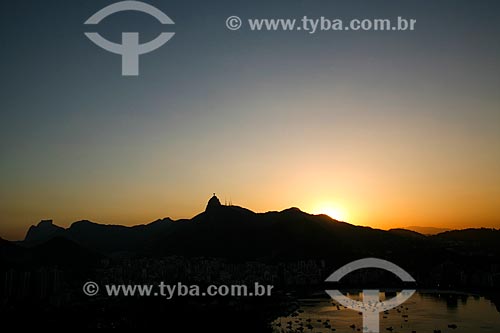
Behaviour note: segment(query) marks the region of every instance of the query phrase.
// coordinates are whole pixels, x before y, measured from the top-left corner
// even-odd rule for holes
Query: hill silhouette
[[[96,265],[102,256],[94,251],[85,248],[66,238],[57,236],[44,243],[31,248],[31,259],[34,264],[42,266],[52,266],[74,268],[92,267]]]
[[[83,314],[114,313],[119,317],[133,318],[137,312],[152,313],[161,308],[154,298],[137,302],[133,298],[119,300],[82,298],[82,284],[87,281],[102,281],[135,283],[156,282],[163,279],[199,283],[230,283],[244,279],[251,281],[271,281],[279,291],[269,310],[263,310],[263,304],[269,304],[269,299],[265,299],[259,304],[247,304],[245,299],[214,303],[212,312],[206,312],[206,300],[179,299],[176,303],[167,302],[168,310],[162,309],[183,322],[191,320],[193,306],[199,306],[201,312],[215,320],[210,326],[217,327],[229,309],[240,309],[233,316],[244,321],[251,308],[258,315],[275,316],[277,310],[282,311],[282,297],[288,298],[286,292],[300,288],[317,288],[332,271],[353,260],[369,257],[386,259],[404,268],[416,279],[418,288],[477,291],[486,292],[498,305],[500,281],[498,272],[500,231],[493,229],[469,229],[426,235],[405,229],[379,230],[338,221],[326,215],[313,215],[294,207],[280,211],[257,213],[243,207],[223,204],[214,196],[208,202],[204,211],[190,219],[174,220],[166,218],[138,226],[105,225],[85,220],[75,222],[65,229],[48,220],[30,228],[24,241],[15,243],[0,239],[0,280],[5,286],[3,295],[0,289],[0,300],[19,306],[18,314],[25,314],[25,295],[44,306],[53,299],[65,300],[69,316],[80,313],[84,304]],[[343,286],[355,288],[371,286],[375,288],[400,286],[396,278],[390,274],[381,274],[368,270],[370,274],[363,273],[355,274]],[[105,322],[112,326],[119,322],[110,316]],[[31,316],[46,312],[34,311]],[[101,317],[95,322],[100,325]]]
[[[485,255],[500,255],[500,230],[485,228],[478,229],[469,229],[448,231],[432,237],[446,242],[448,246],[456,248],[464,252],[472,253],[473,252],[478,254],[481,253]]]
[[[30,242],[34,243],[38,242],[42,242],[54,237],[55,237],[64,232],[64,228],[54,225],[52,220],[42,220],[39,224],[35,226],[31,226],[27,232],[25,239],[26,242]]]
[[[215,194],[208,202],[205,210],[191,219],[173,220],[169,218],[160,219],[151,223],[129,227],[128,226],[99,224],[85,220],[76,222],[66,229],[59,227],[48,221],[42,221],[39,225],[31,227],[26,238],[21,244],[28,247],[40,245],[54,238],[63,238],[71,241],[83,248],[108,256],[138,256],[160,257],[174,255],[193,257],[200,256],[229,258],[241,260],[269,260],[273,261],[317,258],[329,258],[338,261],[345,261],[363,256],[391,257],[395,260],[409,261],[409,265],[422,265],[426,262],[432,264],[455,257],[457,252],[498,253],[497,243],[499,230],[474,230],[454,231],[428,236],[404,229],[395,229],[387,231],[357,226],[335,220],[326,215],[315,215],[306,213],[297,208],[261,213],[256,213],[243,207],[221,204]]]
[[[452,230],[451,229],[445,228],[429,227],[415,226],[409,226],[404,228],[404,229],[409,230],[425,235],[434,235],[442,233],[448,231]]]
[[[16,263],[26,261],[28,257],[28,250],[12,242],[0,238],[0,268],[5,267],[10,267]]]
[[[139,252],[147,242],[151,241],[168,229],[171,225],[172,220],[167,218],[152,222],[146,225],[139,225],[131,227],[116,225],[110,225],[100,224],[85,220],[74,222],[70,227],[66,229],[56,226],[50,227],[54,232],[47,232],[47,228],[45,220],[36,226],[31,226],[25,239],[22,243],[28,246],[32,246],[41,244],[56,237],[60,237],[71,240],[87,248],[103,253],[111,254],[118,252]]]
[[[55,236],[40,244],[32,246],[26,246],[26,244],[17,244],[4,240],[0,238],[0,270],[7,268],[34,268],[44,266],[53,266],[71,268],[85,268],[95,266],[103,256],[96,251],[85,248],[66,238],[59,236]]]
[[[408,237],[419,238],[421,239],[426,237],[425,235],[415,231],[401,228],[393,228],[395,229],[390,229],[389,232],[399,235]]]
[[[84,220],[73,223],[69,228],[65,229],[44,221],[36,227],[31,227],[25,241],[18,243],[26,248],[31,249],[42,246],[48,241],[58,239],[50,244],[50,256],[57,257],[60,262],[68,264],[68,252],[75,258],[85,257],[95,259],[97,254],[111,258],[144,257],[157,258],[170,256],[227,258],[231,260],[277,262],[311,259],[326,260],[327,264],[334,266],[364,257],[381,257],[401,264],[411,271],[421,273],[420,280],[431,282],[431,278],[427,273],[430,266],[437,270],[437,275],[447,271],[443,265],[452,265],[451,272],[491,271],[491,256],[497,257],[500,253],[498,242],[500,231],[493,229],[475,229],[447,232],[430,236],[403,229],[395,229],[387,231],[357,226],[335,220],[326,215],[315,215],[306,213],[297,208],[261,213],[257,213],[243,207],[221,204],[215,195],[209,201],[205,210],[191,219],[173,220],[168,218],[160,219],[151,223],[132,227],[100,224]],[[71,242],[63,243],[61,238]]]
[[[31,227],[23,244],[30,246],[36,245],[57,237],[63,237],[84,247],[107,255],[126,254],[144,254],[155,256],[176,255],[226,257],[245,259],[272,259],[323,258],[328,256],[343,257],[351,257],[364,254],[382,255],[388,252],[406,252],[404,248],[412,248],[423,240],[408,235],[353,225],[335,220],[326,215],[312,215],[295,208],[264,213],[256,213],[243,207],[222,205],[215,195],[209,201],[205,211],[192,218],[176,221],[166,218],[148,224],[130,227],[115,225],[107,225],[86,221],[75,222],[69,228],[65,229],[43,221],[37,226]]]

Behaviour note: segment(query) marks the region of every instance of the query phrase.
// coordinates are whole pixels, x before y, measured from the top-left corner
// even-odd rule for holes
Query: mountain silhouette
[[[421,239],[426,237],[425,235],[415,231],[406,229],[398,228],[393,228],[395,229],[390,229],[389,232],[399,235],[408,237],[419,238]]]
[[[383,258],[402,266],[423,286],[430,288],[495,288],[499,283],[496,263],[500,254],[500,231],[493,229],[471,229],[445,232],[435,235],[425,235],[405,229],[379,230],[338,221],[326,215],[313,215],[294,207],[280,211],[257,213],[243,207],[222,204],[215,195],[208,202],[204,211],[190,219],[173,220],[169,218],[160,219],[148,224],[134,226],[108,225],[91,222],[86,220],[75,222],[67,228],[58,227],[51,222],[44,221],[30,229],[24,241],[13,243],[0,239],[0,272],[5,269],[34,270],[45,267],[56,267],[82,276],[98,267],[109,265],[135,270],[129,263],[139,260],[151,260],[157,264],[166,261],[179,263],[178,271],[189,275],[185,263],[195,263],[206,259],[239,264],[253,262],[278,267],[280,279],[285,265],[309,262],[320,262],[324,273],[358,259],[369,257]]]
[[[242,207],[231,205],[222,205],[215,195],[207,203],[205,211],[190,219],[174,220],[166,218],[147,224],[130,227],[118,225],[105,225],[84,220],[76,222],[66,229],[54,225],[46,221],[30,228],[23,245],[32,247],[56,238],[65,238],[83,248],[109,256],[145,255],[152,257],[159,257],[173,255],[205,257],[220,257],[244,260],[291,260],[313,258],[331,258],[344,261],[365,256],[391,257],[409,262],[421,266],[424,262],[437,263],[457,254],[452,251],[443,251],[443,248],[460,247],[477,251],[497,253],[497,240],[500,232],[495,230],[480,230],[452,231],[432,236],[428,236],[404,229],[395,229],[387,231],[357,226],[335,220],[326,215],[315,215],[304,212],[297,208],[261,213],[257,213]],[[471,243],[472,238],[478,244]]]
[[[27,242],[33,242],[33,243],[41,241],[45,241],[48,239],[55,237],[63,232],[64,228],[54,225],[52,220],[42,220],[38,225],[30,227],[26,235],[25,240]]]
[[[488,255],[500,255],[500,230],[486,228],[474,229],[469,229],[448,231],[431,237],[446,242],[447,246],[452,246],[465,252]]]
[[[117,225],[107,225],[86,221],[75,222],[69,228],[65,229],[44,221],[37,226],[31,227],[23,244],[32,246],[57,237],[64,237],[84,247],[107,255],[142,254],[153,256],[173,255],[227,257],[243,259],[282,259],[338,257],[353,257],[363,254],[382,255],[388,252],[397,252],[404,253],[410,250],[424,240],[409,235],[356,226],[335,220],[326,215],[312,215],[295,208],[291,208],[277,212],[257,213],[242,207],[222,204],[215,195],[208,201],[205,211],[190,219],[176,221],[166,218],[147,224],[130,227]]]
[[[452,230],[451,229],[445,228],[427,227],[417,226],[408,226],[410,227],[406,227],[403,229],[409,230],[425,235],[434,235],[442,233],[448,231]]]
[[[32,259],[33,263],[42,266],[46,265],[49,266],[78,268],[88,267],[96,265],[103,256],[94,251],[87,249],[68,239],[63,237],[57,236],[42,244],[36,246],[30,249],[32,253]]]
[[[6,240],[0,237],[0,267],[9,267],[18,262],[26,261],[28,255],[28,251],[23,247]]]
[[[57,267],[82,268],[95,266],[102,257],[102,255],[92,250],[85,248],[66,238],[60,236],[56,236],[42,243],[32,246],[27,246],[21,242],[21,245],[4,240],[0,238],[0,268],[17,267],[17,268],[26,267],[57,266]]]
[[[23,243],[30,246],[38,245],[56,237],[62,237],[73,241],[87,248],[109,254],[119,252],[136,252],[140,250],[146,242],[151,241],[171,226],[172,220],[167,218],[158,220],[146,225],[139,225],[131,227],[116,225],[108,225],[100,224],[84,220],[75,222],[67,229],[53,225],[49,228],[46,221],[42,221],[36,226],[31,226]]]

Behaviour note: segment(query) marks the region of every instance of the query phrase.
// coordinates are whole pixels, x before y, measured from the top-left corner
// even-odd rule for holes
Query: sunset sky
[[[22,239],[28,227],[42,219],[52,219],[63,227],[80,220],[129,225],[150,222],[160,217],[189,218],[202,211],[214,191],[222,199],[258,212],[296,207],[311,213],[329,213],[354,224],[386,229],[413,225],[456,228],[475,227],[500,227],[500,7],[499,1],[304,1],[146,1],[164,11],[175,21],[174,38],[161,48],[140,58],[140,77],[121,77],[121,58],[97,47],[84,37],[86,18],[113,1],[93,0],[24,0],[4,2],[0,11],[1,32],[0,149],[0,238]],[[417,19],[416,31],[394,32],[276,32],[228,31],[224,20],[232,14],[247,18],[300,18],[304,16],[338,18],[393,18],[400,16]],[[152,39],[164,28],[150,16],[138,13],[123,13],[110,16],[96,29],[109,39],[119,40],[122,31],[140,31],[142,42]]]

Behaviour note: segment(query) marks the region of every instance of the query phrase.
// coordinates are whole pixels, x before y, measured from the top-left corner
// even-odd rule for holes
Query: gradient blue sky
[[[29,225],[50,217],[63,227],[81,218],[103,223],[138,224],[169,216],[173,218],[190,217],[201,211],[212,192],[256,211],[280,210],[294,205],[313,213],[328,212],[352,223],[382,228],[412,225],[455,227],[483,226],[500,227],[500,2],[492,1],[146,1],[167,13],[177,24],[169,29],[177,34],[161,49],[140,57],[141,76],[121,77],[120,57],[104,51],[86,39],[84,21],[96,11],[115,1],[11,0],[2,2],[0,13],[1,30],[0,151],[0,237],[21,239]],[[310,35],[304,32],[274,32],[228,31],[223,23],[230,14],[246,18],[299,18],[303,16],[337,18],[395,18],[399,16],[418,19],[415,32],[323,32]],[[149,16],[139,13],[123,13],[110,16],[96,29],[107,38],[118,41],[122,31],[140,31],[142,42],[152,39],[165,28]]]

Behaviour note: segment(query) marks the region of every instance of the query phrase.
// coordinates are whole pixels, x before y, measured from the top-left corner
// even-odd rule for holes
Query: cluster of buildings
[[[113,263],[107,262],[98,272],[99,278],[106,283],[150,282],[155,283],[162,281],[166,283],[174,283],[179,282],[195,284],[241,284],[258,282],[262,284],[268,284],[276,286],[288,286],[315,285],[321,283],[324,279],[325,273],[325,262],[321,260],[304,260],[286,263],[271,264],[254,261],[239,263],[217,258],[189,258],[177,256],[172,256],[159,259],[142,258],[138,259],[126,259]]]
[[[76,273],[55,267],[44,267],[33,270],[9,269],[0,272],[0,306],[16,302],[37,301],[49,302],[54,305],[63,304],[76,296],[82,296],[81,284],[86,281],[95,281],[102,285],[107,284],[157,284],[161,282],[168,284],[178,283],[203,285],[216,284],[241,284],[252,285],[256,282],[265,285],[272,285],[278,289],[290,289],[319,286],[332,271],[323,260],[304,260],[275,263],[268,263],[255,261],[241,262],[233,262],[227,259],[215,258],[170,256],[162,258],[130,258],[117,260],[103,259],[98,268]],[[455,263],[447,262],[429,268],[423,272],[411,272],[420,288],[428,288],[466,290],[471,288],[490,290],[500,287],[500,266],[496,264],[491,265],[490,269],[466,269]],[[356,285],[364,285],[378,278],[384,278],[383,273],[371,270],[362,270],[350,274],[350,282]]]
[[[36,301],[41,300],[48,300],[52,303],[59,303],[63,301],[61,298],[64,293],[65,288],[63,271],[54,267],[42,267],[35,270],[28,270],[10,269],[6,270],[0,278],[1,285],[0,292],[0,302],[24,302],[28,300]]]

